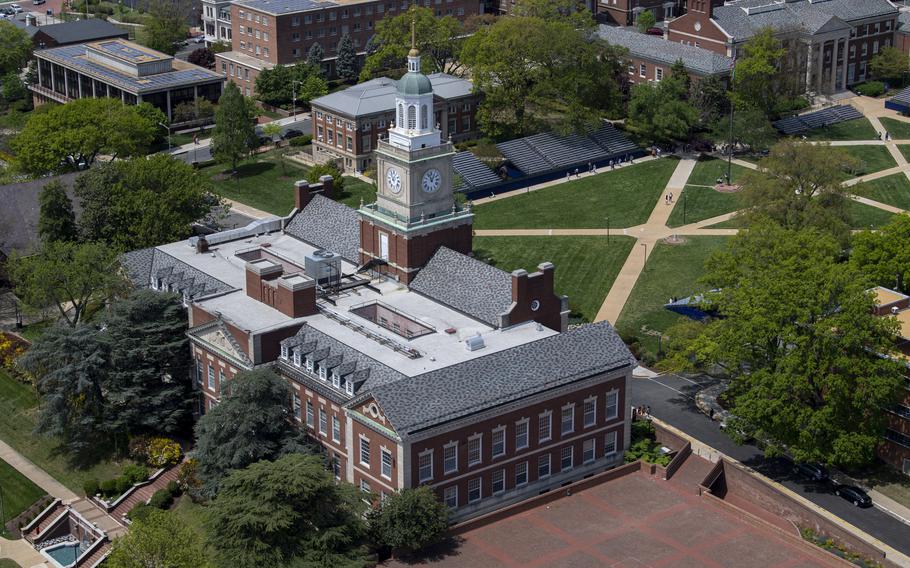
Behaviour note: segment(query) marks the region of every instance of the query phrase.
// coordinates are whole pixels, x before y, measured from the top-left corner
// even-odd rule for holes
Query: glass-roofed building
[[[222,91],[224,77],[217,73],[122,39],[121,38],[35,51],[38,64],[38,83],[30,86],[36,105],[50,101],[65,103],[75,99],[108,97],[121,99],[126,104],[149,103],[163,111],[171,121],[173,109],[179,104],[202,98],[216,102]]]

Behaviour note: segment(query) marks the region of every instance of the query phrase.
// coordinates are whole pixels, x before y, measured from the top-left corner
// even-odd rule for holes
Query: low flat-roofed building
[[[119,98],[126,104],[149,103],[163,111],[170,122],[174,106],[202,98],[215,102],[221,95],[224,78],[217,73],[122,39],[113,39],[41,50],[34,53],[38,63],[38,83],[29,87],[37,104],[49,101],[64,103],[81,98],[97,98],[104,97]]]
[[[902,399],[888,410],[888,421],[884,437],[886,441],[879,447],[879,456],[887,462],[900,469],[906,474],[910,474],[910,368],[906,373],[905,391]],[[899,358],[906,366],[910,367],[910,296],[881,286],[877,286],[872,289],[876,304],[875,314],[884,317],[893,317],[899,324],[898,338],[895,347],[899,354]]]

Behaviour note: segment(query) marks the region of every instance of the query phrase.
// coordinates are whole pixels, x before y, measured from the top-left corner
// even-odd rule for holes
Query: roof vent
[[[745,7],[742,8],[747,15],[753,15],[777,11],[785,9],[783,3],[774,3],[766,5]]]
[[[466,349],[469,351],[476,351],[485,347],[484,338],[478,333],[477,335],[468,338],[465,342]]]
[[[891,312],[893,315],[897,315],[899,312],[900,311],[898,307],[896,306],[892,306],[891,308]]]

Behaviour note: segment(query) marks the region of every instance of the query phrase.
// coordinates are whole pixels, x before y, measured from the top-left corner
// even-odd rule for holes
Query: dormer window
[[[321,366],[318,366],[318,371],[319,379],[325,381],[327,380],[327,369],[323,366],[319,365]]]
[[[352,381],[348,380],[349,381],[345,381],[345,390],[347,394],[352,395],[354,394],[354,386]]]
[[[307,357],[306,360],[306,370],[310,372],[313,372],[313,362],[311,358]]]
[[[293,364],[298,367],[302,366],[301,365],[301,355],[298,350],[294,350],[293,355]]]
[[[286,345],[282,345],[281,348],[280,357],[283,359],[287,360],[289,355],[288,354],[288,349]]]
[[[340,377],[337,372],[333,372],[332,375],[332,383],[335,388],[340,388]]]

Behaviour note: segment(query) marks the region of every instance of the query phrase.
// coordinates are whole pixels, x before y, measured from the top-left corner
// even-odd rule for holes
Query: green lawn
[[[0,559],[0,568],[20,568],[20,565],[15,562],[15,561],[8,559]]]
[[[186,494],[177,499],[176,504],[167,513],[180,519],[194,532],[199,536],[200,541],[204,544],[207,555],[214,566],[214,556],[213,552],[206,543],[207,538],[207,534],[204,526],[206,506],[193,502]]]
[[[0,114],[0,129],[20,130],[24,128],[27,121],[32,114],[32,111],[22,112],[11,110],[9,110]]]
[[[687,181],[687,184],[712,186],[716,184],[717,180],[725,177],[728,166],[727,161],[715,158],[701,159],[696,164],[692,173]],[[739,181],[744,173],[749,169],[736,164],[732,164],[731,172],[732,180],[735,183]]]
[[[645,223],[678,163],[677,159],[663,158],[563,183],[528,193],[523,193],[475,207],[475,228],[482,229],[551,228],[604,228],[609,217],[610,227],[622,228]]]
[[[34,434],[38,403],[36,395],[32,387],[15,380],[4,371],[0,369],[0,438],[59,481],[80,495],[84,481],[91,478],[106,479],[118,476],[124,464],[107,460],[88,469],[74,469],[63,455],[56,451],[58,445],[56,440],[40,436]]]
[[[0,460],[0,491],[2,491],[2,516],[0,516],[0,532],[3,532],[5,523],[19,515],[47,493],[4,461]]]
[[[910,122],[902,121],[887,117],[880,117],[879,120],[884,127],[891,135],[892,139],[899,140],[905,140],[910,139]]]
[[[508,272],[520,268],[533,272],[541,262],[550,261],[556,266],[555,285],[557,293],[567,295],[573,319],[578,318],[585,321],[593,321],[614,280],[635,242],[633,238],[621,236],[611,236],[608,242],[606,237],[586,236],[529,236],[525,237],[475,237],[474,242],[474,251],[477,258],[487,261]]]
[[[897,147],[898,149],[904,157],[905,159],[910,160],[910,145],[903,144],[905,145],[898,145]]]
[[[703,291],[703,286],[696,282],[702,276],[704,262],[711,252],[723,248],[729,237],[705,236],[686,236],[687,243],[677,245],[657,244],[636,284],[617,321],[617,329],[626,336],[637,336],[643,349],[652,353],[657,353],[657,337],[643,334],[643,329],[665,331],[683,317],[667,310],[663,307],[671,297],[685,297]]]
[[[854,193],[860,196],[867,198],[907,210],[910,210],[910,180],[902,173],[897,173],[892,175],[866,182],[854,187]]]
[[[834,141],[847,140],[867,140],[878,139],[878,134],[869,121],[865,118],[860,118],[824,127],[813,129],[805,134],[806,138],[810,140],[830,140]]]
[[[873,229],[878,228],[888,223],[894,214],[875,207],[851,200],[848,204],[848,211],[851,227],[855,229]]]
[[[857,160],[857,168],[852,171],[842,173],[845,180],[877,172],[886,169],[894,167],[897,165],[887,148],[883,146],[851,146],[847,147],[837,147],[836,149],[842,151]]]
[[[667,222],[667,226],[676,227],[686,224],[695,222],[738,210],[742,207],[740,193],[723,193],[716,191],[712,188],[691,185],[687,185],[682,194],[676,200],[677,202]]]
[[[29,341],[33,342],[40,338],[48,328],[54,324],[54,320],[43,320],[23,326],[17,333]]]

